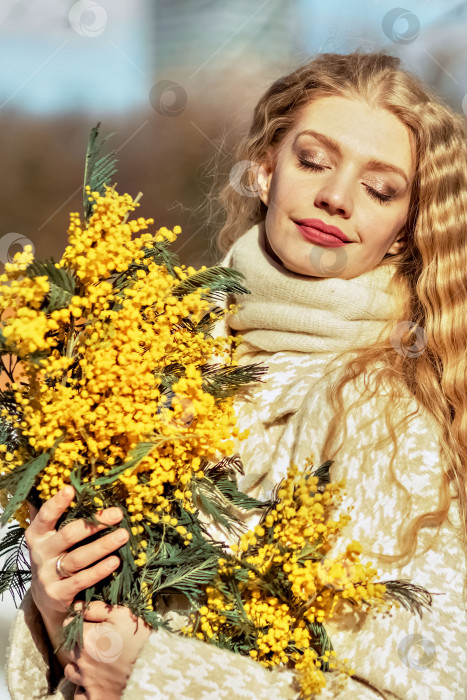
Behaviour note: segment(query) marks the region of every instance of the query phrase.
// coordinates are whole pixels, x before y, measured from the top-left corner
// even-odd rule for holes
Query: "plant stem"
[[[14,382],[13,374],[11,372],[11,354],[9,355],[10,361],[10,371],[8,371],[5,364],[3,360],[3,356],[0,357],[1,362],[3,369],[3,370],[7,375],[13,384]]]
[[[92,455],[90,455],[91,470],[92,474],[92,478],[93,480],[96,476],[96,466],[95,468],[96,457]],[[79,432],[80,432],[81,436],[85,442],[89,449],[88,439],[88,435],[84,429],[85,428],[81,428]]]
[[[75,318],[72,316],[70,324],[69,334],[67,340],[67,345],[65,357],[70,357],[73,349],[73,338]],[[66,368],[61,382],[62,386],[66,386],[67,380],[68,368]]]
[[[143,193],[141,192],[139,192],[132,202],[137,203],[139,200],[143,195]],[[122,223],[126,223],[130,213],[129,210],[122,221]]]

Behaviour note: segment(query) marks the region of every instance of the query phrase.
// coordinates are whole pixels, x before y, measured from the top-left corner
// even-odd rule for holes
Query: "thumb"
[[[92,622],[100,622],[105,621],[108,619],[113,608],[118,606],[112,606],[102,601],[91,601],[88,606],[83,615],[84,620]],[[77,601],[74,606],[74,610],[83,610],[85,606],[84,601]]]
[[[38,512],[38,509],[28,501],[27,502],[27,503],[29,511],[30,522],[32,523]]]

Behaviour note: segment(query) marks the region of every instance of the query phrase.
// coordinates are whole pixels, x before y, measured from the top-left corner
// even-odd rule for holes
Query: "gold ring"
[[[56,562],[56,571],[60,578],[66,578],[71,576],[74,574],[67,571],[64,567],[62,563],[63,558],[67,555],[64,552],[63,554],[59,556]]]

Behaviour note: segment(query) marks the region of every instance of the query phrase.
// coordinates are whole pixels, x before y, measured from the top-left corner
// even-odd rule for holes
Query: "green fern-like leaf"
[[[180,298],[200,288],[210,288],[206,294],[206,298],[210,298],[222,296],[226,293],[248,294],[251,292],[241,284],[239,280],[244,279],[244,275],[238,271],[227,267],[219,266],[214,266],[205,270],[201,270],[188,278],[180,282],[172,291],[173,295]]]
[[[105,476],[94,479],[92,483],[100,485],[108,485],[117,479],[122,473],[128,469],[134,469],[150,452],[154,448],[155,442],[141,442],[132,449],[130,453],[131,457],[124,463],[122,465],[118,465],[109,471]]]
[[[8,348],[7,344],[8,340],[4,335],[2,331],[2,328],[0,326],[0,354],[2,355],[6,355],[10,353],[11,353],[11,348]]]
[[[18,404],[15,397],[15,391],[11,389],[0,390],[0,409],[7,409],[8,416],[0,416],[0,444],[5,445],[8,451],[12,452],[17,449],[21,445],[25,443],[25,439],[20,428],[15,427],[14,423],[23,421],[23,416],[21,408]]]
[[[322,487],[330,482],[330,476],[329,471],[332,464],[334,460],[328,460],[325,462],[313,472],[312,471],[312,476],[318,477],[318,488]]]
[[[224,528],[228,532],[232,532],[239,536],[245,531],[246,527],[242,521],[235,514],[232,509],[232,504],[226,496],[217,488],[216,484],[207,477],[200,480],[196,479],[192,479],[190,489],[192,491],[194,503],[206,514],[211,517],[216,524]]]
[[[105,142],[112,136],[114,132],[108,135],[98,144],[98,138],[101,121],[96,126],[92,128],[89,139],[86,153],[85,168],[83,188],[83,202],[85,217],[87,221],[92,214],[95,203],[88,200],[88,195],[85,188],[88,184],[92,192],[96,191],[103,195],[105,194],[104,184],[110,185],[112,177],[117,171],[117,161],[116,152],[112,151],[108,154],[99,158],[100,153]]]
[[[194,602],[200,598],[203,594],[202,586],[209,584],[212,580],[217,571],[218,563],[217,557],[213,557],[200,562],[195,566],[189,564],[185,566],[177,567],[165,577],[164,581],[152,589],[155,596],[163,591],[169,590],[184,594],[190,601]]]
[[[176,253],[170,250],[171,242],[165,239],[150,246],[146,246],[142,249],[143,255],[138,262],[132,262],[124,272],[118,274],[113,280],[114,293],[117,298],[126,299],[123,291],[126,287],[130,286],[137,280],[137,270],[149,271],[149,263],[154,263],[161,266],[165,266],[169,273],[175,277],[174,267],[179,265],[179,259]],[[113,310],[118,310],[122,307],[119,303]]]
[[[240,455],[237,453],[229,457],[223,457],[219,462],[215,463],[206,462],[202,464],[201,468],[206,476],[216,483],[218,480],[227,476],[233,477],[237,474],[244,475],[244,470]]]
[[[15,596],[15,593],[18,597],[20,602],[26,593],[27,585],[31,579],[31,572],[29,563],[25,556],[26,550],[24,536],[24,529],[16,523],[11,523],[8,528],[6,533],[0,543],[0,557],[5,557],[4,564],[0,572],[0,595],[3,595],[6,591],[10,591],[13,597],[14,603],[18,607]]]
[[[68,615],[71,619],[69,623],[66,626],[62,627],[60,640],[54,651],[55,654],[61,649],[68,651],[75,648],[76,643],[82,650],[83,646],[83,626],[84,620],[83,611],[75,610],[72,606],[68,608]]]
[[[1,526],[7,523],[21,503],[27,498],[28,494],[33,486],[37,476],[45,467],[49,461],[59,443],[66,437],[63,434],[56,439],[52,448],[48,451],[34,458],[21,466],[17,466],[11,471],[5,474],[0,475],[0,489],[4,489],[12,494],[1,516]]]
[[[7,504],[1,516],[1,524],[5,525],[15,512],[18,507],[26,498],[37,476],[45,467],[49,461],[50,457],[50,452],[45,452],[20,467],[16,467],[12,472],[5,475],[0,475],[0,488],[7,490],[13,494]]]
[[[333,651],[333,645],[323,624],[318,622],[311,622],[304,620],[310,634],[312,640],[312,646],[320,657],[326,651]],[[325,672],[329,671],[329,662],[322,661],[321,669]]]
[[[25,273],[29,278],[43,276],[47,276],[50,290],[45,299],[41,310],[48,314],[55,310],[65,308],[70,304],[71,298],[75,295],[77,283],[73,272],[66,268],[57,268],[54,259],[50,258],[44,261],[35,260],[26,268]]]
[[[423,615],[423,608],[430,609],[433,595],[443,595],[440,593],[430,593],[424,587],[414,584],[407,580],[401,579],[399,580],[384,581],[380,582],[386,586],[385,598],[394,600],[401,604],[403,607],[413,613],[417,613],[422,619]]]
[[[196,325],[193,325],[194,333],[203,333],[212,337],[211,332],[215,324],[224,316],[224,312],[222,308],[217,306],[213,306],[211,310],[203,315]]]
[[[252,364],[239,366],[229,366],[217,364],[208,365],[204,365],[200,368],[202,375],[203,383],[202,387],[204,391],[219,399],[228,397],[235,396],[243,385],[261,381],[262,377],[268,372],[268,366],[261,363],[256,363]]]
[[[247,510],[269,507],[270,502],[263,502],[249,496],[243,492],[239,491],[235,482],[228,478],[224,478],[216,481],[216,485],[223,495],[235,506]]]

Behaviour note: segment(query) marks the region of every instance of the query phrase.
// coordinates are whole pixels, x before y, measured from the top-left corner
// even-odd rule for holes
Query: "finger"
[[[114,619],[116,614],[120,614],[132,619],[133,621],[137,621],[138,619],[127,606],[117,605],[111,605],[102,601],[92,601],[88,609],[83,616],[85,621],[92,622],[100,622]]]
[[[52,532],[56,529],[56,524],[61,515],[67,510],[74,496],[74,488],[68,485],[43,504],[39,510],[34,520],[34,529],[36,534],[43,535]]]
[[[121,509],[117,507],[111,507],[99,512],[96,516],[98,523],[82,518],[70,522],[58,530],[49,543],[50,550],[54,555],[58,556],[81,541],[102,530],[110,526],[118,523],[123,517],[123,513]],[[97,557],[90,559],[88,563],[95,561]],[[71,572],[74,568],[68,565]],[[67,559],[68,564],[71,560]],[[109,551],[113,551],[114,547]]]
[[[71,662],[64,667],[64,675],[69,681],[78,685],[82,685],[82,678],[78,668],[77,664]]]
[[[77,572],[85,569],[92,564],[100,560],[105,556],[111,554],[122,547],[129,540],[129,532],[124,528],[119,528],[99,538],[94,541],[76,548],[68,552],[63,560],[63,564],[69,573]]]
[[[109,616],[113,609],[120,606],[112,606],[102,601],[91,601],[88,608],[83,614],[84,621],[93,622],[99,622],[108,620]],[[73,608],[76,610],[83,610],[86,604],[82,601],[77,601]]]
[[[55,585],[60,587],[60,598],[71,601],[80,592],[96,584],[100,581],[105,578],[120,565],[120,559],[116,556],[104,559],[106,560],[99,563],[82,571],[77,572],[70,577],[57,581]]]
[[[89,700],[89,696],[85,690],[82,686],[78,686],[74,694],[74,700]]]

